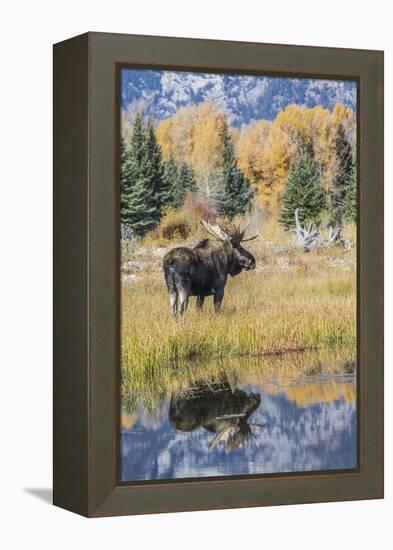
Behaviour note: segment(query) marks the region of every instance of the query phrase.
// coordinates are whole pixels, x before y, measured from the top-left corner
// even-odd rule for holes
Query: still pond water
[[[153,413],[142,407],[143,399],[135,399],[132,409],[124,405],[122,412],[121,443],[121,481],[152,480],[254,474],[312,471],[357,468],[357,447],[356,380],[354,369],[350,373],[347,369],[340,373],[292,377],[275,377],[261,382],[257,376],[248,375],[239,382],[224,375],[218,380],[199,380],[160,399]]]

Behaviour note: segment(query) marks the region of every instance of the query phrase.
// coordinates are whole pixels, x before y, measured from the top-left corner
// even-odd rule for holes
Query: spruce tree
[[[223,164],[222,168],[223,184],[223,195],[220,206],[221,212],[231,219],[238,214],[244,213],[249,208],[253,193],[250,187],[250,182],[238,167],[233,144],[232,139],[229,132],[228,127],[225,127],[223,138]]]
[[[194,171],[191,166],[184,162],[181,166],[179,171],[178,178],[181,187],[187,192],[196,192],[197,186]]]
[[[320,216],[325,206],[325,196],[320,188],[312,162],[305,155],[292,161],[286,181],[285,191],[281,201],[282,206],[279,217],[279,222],[288,230],[295,227],[295,210],[299,207],[299,217],[301,222],[310,222],[319,223]]]
[[[337,132],[338,132],[335,145],[337,160],[338,164],[336,177],[332,185],[329,190],[329,198],[331,214],[331,223],[334,225],[342,225],[344,216],[344,207],[346,191],[351,176],[353,164],[353,157],[352,148],[346,136],[343,127],[340,125]]]
[[[356,223],[357,219],[357,182],[356,165],[354,159],[352,159],[350,170],[348,177],[346,182],[345,195],[343,206],[344,217],[347,221]]]
[[[151,167],[150,175],[151,179],[151,184],[154,191],[154,195],[156,202],[158,208],[161,208],[161,200],[160,195],[161,191],[163,174],[162,157],[161,148],[157,141],[155,131],[153,126],[150,122],[147,128],[146,135],[148,151]]]
[[[174,206],[175,200],[176,202],[177,191],[178,171],[172,153],[168,158],[163,164],[163,171],[161,188],[160,195],[160,199],[161,207],[170,206]]]
[[[131,227],[137,236],[142,236],[156,225],[160,218],[160,212],[154,187],[154,168],[151,156],[151,145],[149,142],[148,132],[144,132],[141,115],[137,115],[134,124],[132,133],[130,150],[126,161],[121,172],[121,178],[123,182],[123,192],[121,208],[121,216],[123,223]]]
[[[131,156],[129,151],[127,151],[124,139],[122,136],[120,139],[120,199],[121,207],[120,211],[122,223],[126,223],[124,216],[125,209],[126,205],[127,197],[129,191],[131,179],[130,172],[131,164]]]
[[[173,189],[173,206],[177,208],[181,206],[187,193],[196,191],[196,182],[193,169],[187,163],[183,163],[178,171],[177,175],[176,182]]]

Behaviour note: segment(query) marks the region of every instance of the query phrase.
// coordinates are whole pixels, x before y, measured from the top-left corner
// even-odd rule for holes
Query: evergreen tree
[[[173,189],[173,207],[180,207],[182,204],[187,193],[196,191],[196,182],[193,169],[185,163],[183,163],[178,171],[177,175],[176,182]]]
[[[249,181],[238,167],[233,144],[229,131],[225,126],[223,140],[223,164],[222,168],[223,184],[223,196],[221,202],[220,208],[223,214],[227,216],[231,219],[238,214],[244,213],[249,207],[254,192],[251,190]]]
[[[325,200],[324,195],[318,183],[315,171],[313,165],[307,156],[303,156],[292,161],[286,181],[286,185],[284,194],[282,198],[282,204],[279,218],[279,222],[288,230],[295,227],[295,210],[299,207],[299,217],[301,222],[311,222],[318,223],[321,213],[325,206]]]
[[[181,166],[179,171],[178,180],[180,182],[180,186],[187,192],[194,192],[197,190],[197,186],[194,171],[191,166],[184,162]]]
[[[161,200],[160,195],[161,191],[163,174],[162,157],[161,148],[158,143],[153,125],[150,123],[147,129],[146,134],[148,153],[150,161],[150,170],[151,184],[153,188],[156,202],[158,208],[161,208]]]
[[[172,154],[164,163],[161,193],[161,202],[162,206],[170,206],[176,208],[181,206],[187,192],[196,190],[196,182],[193,169],[184,162],[178,170]]]
[[[144,131],[141,116],[137,115],[134,123],[131,141],[131,147],[123,166],[121,170],[122,196],[121,205],[121,218],[124,223],[132,228],[136,235],[142,236],[148,231],[152,229],[158,223],[160,216],[160,210],[157,203],[157,198],[154,187],[154,169],[151,154],[151,143],[149,143],[149,133]]]
[[[345,198],[346,192],[352,172],[353,164],[353,159],[352,148],[345,135],[345,132],[341,125],[340,125],[337,131],[337,136],[335,146],[338,164],[336,177],[332,185],[329,190],[329,198],[331,214],[331,223],[334,225],[342,225],[343,223]]]
[[[356,223],[357,219],[357,180],[356,165],[354,160],[352,159],[349,176],[348,176],[346,184],[345,195],[343,206],[344,217],[347,221]]]
[[[131,158],[129,152],[126,147],[123,137],[121,137],[120,140],[120,191],[121,213],[121,220],[124,224],[126,221],[124,217],[124,210],[126,206],[126,199],[129,191],[131,178],[130,176]]]
[[[173,206],[176,201],[177,191],[178,170],[173,157],[172,153],[168,158],[163,165],[163,172],[161,189],[160,196],[161,207],[169,206]]]

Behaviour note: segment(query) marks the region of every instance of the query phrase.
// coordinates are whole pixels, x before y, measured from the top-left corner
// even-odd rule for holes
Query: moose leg
[[[171,310],[173,315],[176,316],[177,314],[178,296],[176,291],[174,290],[169,294],[169,298]]]
[[[178,293],[176,281],[176,276],[174,271],[171,265],[169,268],[165,268],[165,278],[167,286],[171,311],[174,316],[178,315],[177,314],[178,306]]]
[[[196,302],[197,308],[198,310],[202,310],[205,298],[204,296],[197,296],[196,298]]]
[[[214,305],[215,311],[217,314],[220,310],[221,305],[224,295],[224,288],[222,287],[223,288],[219,287],[221,288],[216,289],[214,296]]]
[[[179,289],[178,296],[178,308],[180,312],[180,315],[184,315],[186,312],[188,305],[190,288],[184,286]]]

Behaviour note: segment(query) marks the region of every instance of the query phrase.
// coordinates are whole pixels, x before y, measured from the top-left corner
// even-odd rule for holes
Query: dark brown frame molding
[[[54,423],[54,504],[89,517],[363,499],[383,498],[383,52],[376,51],[309,47],[98,33],[89,33],[54,45]],[[214,478],[124,484],[119,482],[119,279],[119,200],[117,156],[119,129],[117,79],[121,65],[159,68],[354,80],[358,81],[358,149],[359,191],[358,258],[358,328],[359,466],[357,470],[347,471]]]

